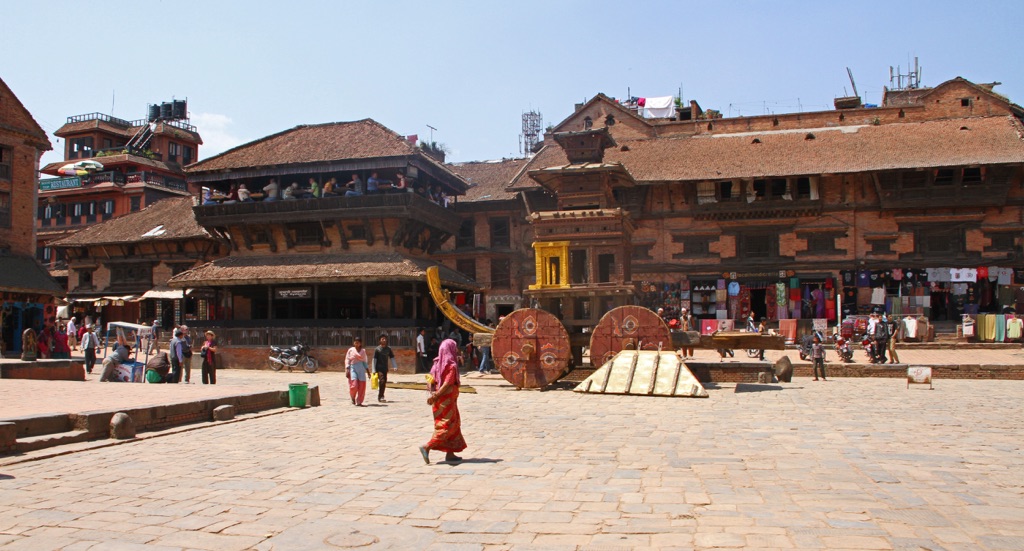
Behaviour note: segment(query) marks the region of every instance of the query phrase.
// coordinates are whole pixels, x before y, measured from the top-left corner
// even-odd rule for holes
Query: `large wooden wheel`
[[[492,342],[492,352],[494,361],[504,379],[518,388],[542,388],[555,381],[564,374],[571,356],[569,336],[563,325],[554,315],[542,310],[529,308],[517,310],[506,316],[495,329]]]
[[[661,347],[672,350],[671,334],[669,328],[656,312],[642,306],[619,306],[606,313],[599,321],[592,334],[590,342],[590,359],[593,366],[600,367],[622,350],[657,350]]]

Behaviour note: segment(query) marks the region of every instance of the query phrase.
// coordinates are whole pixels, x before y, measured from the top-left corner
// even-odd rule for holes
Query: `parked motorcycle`
[[[284,367],[291,371],[293,367],[300,366],[307,373],[313,373],[317,371],[318,367],[318,361],[313,357],[308,354],[309,350],[308,346],[298,341],[293,347],[283,347],[271,346],[272,353],[268,359],[268,367],[274,371],[278,371]]]
[[[841,360],[847,363],[851,363],[853,360],[853,351],[849,345],[848,340],[841,337],[837,336],[834,345],[834,349]]]
[[[799,346],[799,356],[801,360],[809,360],[812,355],[812,349],[814,336],[818,336],[821,341],[824,342],[823,336],[818,332],[814,332],[801,338]]]

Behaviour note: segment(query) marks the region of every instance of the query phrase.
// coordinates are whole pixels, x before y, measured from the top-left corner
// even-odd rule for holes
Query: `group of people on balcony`
[[[333,176],[322,185],[314,176],[309,178],[308,187],[300,187],[299,182],[294,182],[282,189],[276,178],[271,178],[268,184],[262,188],[262,193],[249,190],[245,184],[233,184],[225,197],[210,189],[204,190],[203,205],[226,204],[241,202],[313,199],[336,197],[356,197],[370,194],[393,193],[416,193],[444,207],[449,206],[449,198],[436,183],[428,188],[423,186],[413,185],[402,172],[398,172],[395,181],[380,178],[375,170],[365,182],[358,173],[353,173],[349,182],[340,185]]]

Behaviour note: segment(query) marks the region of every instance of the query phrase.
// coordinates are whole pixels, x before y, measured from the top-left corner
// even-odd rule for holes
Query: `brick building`
[[[0,79],[0,267],[0,354],[21,351],[21,333],[25,328],[41,329],[46,322],[52,325],[55,314],[54,297],[62,294],[61,288],[34,258],[36,240],[35,231],[35,207],[37,199],[38,168],[42,154],[52,148],[46,134],[4,81]]]
[[[264,358],[266,344],[294,344],[296,338],[314,347],[336,347],[343,352],[357,334],[369,345],[381,332],[390,335],[394,346],[411,347],[418,327],[435,325],[439,319],[426,286],[426,267],[439,264],[433,257],[444,243],[460,231],[460,219],[454,207],[468,188],[467,182],[446,166],[374,120],[299,126],[240,146],[187,167],[189,183],[210,189],[210,199],[193,209],[199,223],[229,238],[230,254],[175,276],[168,283],[176,289],[199,288],[211,293],[218,307],[209,325],[218,327],[224,342],[236,346],[224,359],[231,363],[247,345]],[[237,201],[232,194],[243,186],[258,199],[272,182],[277,186],[324,190],[330,182],[335,195],[293,199]],[[472,279],[442,266],[441,279],[454,290],[470,294],[480,288]],[[366,187],[374,176],[383,184],[375,193]],[[347,197],[346,191],[361,194]]]
[[[150,322],[158,319],[165,328],[211,317],[211,296],[168,287],[167,282],[173,276],[227,254],[227,241],[214,230],[209,230],[197,224],[193,211],[193,197],[172,197],[155,202],[141,210],[90,226],[50,244],[66,260],[69,272],[67,296],[72,311],[80,320],[88,317],[105,321]]]
[[[639,302],[651,306],[686,307],[705,320],[740,320],[749,313],[774,320],[838,319],[875,309],[955,323],[963,313],[993,312],[1007,306],[1024,306],[1016,270],[1024,269],[1021,247],[1024,228],[1022,108],[992,90],[992,85],[978,85],[958,78],[929,89],[888,92],[882,106],[842,108],[833,111],[726,118],[700,111],[695,102],[671,119],[647,119],[605,95],[596,96],[554,128],[555,134],[605,127],[616,143],[605,153],[604,162],[623,166],[638,184],[615,192],[614,202],[628,211],[633,222],[631,266]],[[563,148],[547,135],[544,147],[512,181],[509,189],[522,193],[533,212],[548,194],[535,177],[539,169],[570,165]]]
[[[47,164],[40,172],[57,178],[41,180],[40,185],[37,219],[37,258],[50,268],[52,274],[67,285],[69,273],[63,258],[53,253],[50,243],[68,236],[86,227],[132,212],[137,212],[164,198],[191,196],[184,177],[183,167],[196,161],[202,140],[194,126],[189,123],[186,101],[150,105],[147,118],[130,121],[99,113],[71,116],[54,134],[64,140],[64,161]],[[67,164],[90,159],[102,164],[102,169],[85,175],[61,177],[60,169]]]

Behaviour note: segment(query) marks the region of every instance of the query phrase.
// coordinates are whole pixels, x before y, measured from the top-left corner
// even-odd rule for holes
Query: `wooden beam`
[[[368,246],[372,246],[374,243],[374,233],[372,227],[371,220],[368,218],[364,218],[363,220],[365,236]]]
[[[346,237],[345,232],[345,228],[342,222],[339,220],[337,223],[340,239],[341,245],[344,250],[349,250],[349,244]]]

